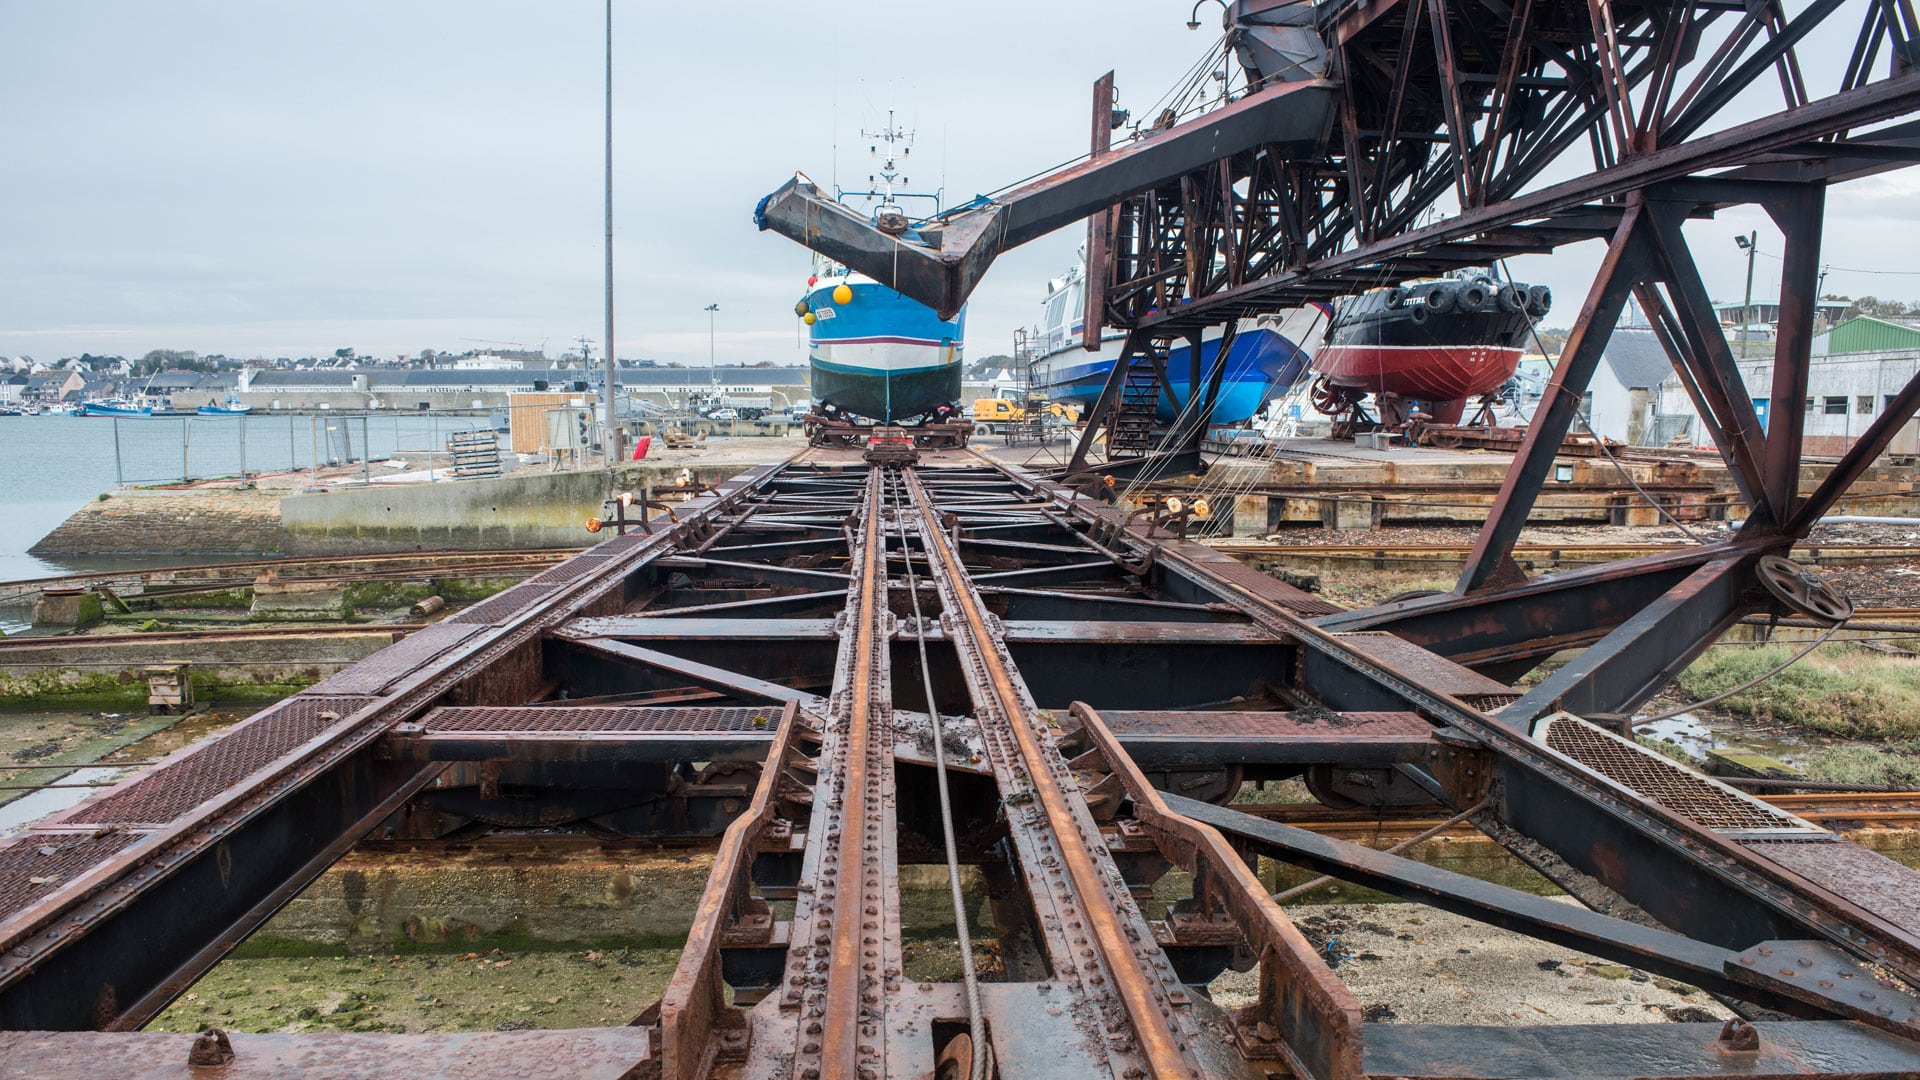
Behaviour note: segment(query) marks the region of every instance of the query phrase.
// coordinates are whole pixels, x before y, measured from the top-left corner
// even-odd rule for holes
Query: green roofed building
[[[1896,320],[1862,315],[1846,321],[1815,337],[1813,349],[1814,355],[1837,355],[1854,353],[1920,350],[1920,320],[1902,319]]]

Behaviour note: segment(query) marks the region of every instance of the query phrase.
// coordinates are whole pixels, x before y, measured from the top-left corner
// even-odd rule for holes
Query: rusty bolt
[[[190,1068],[223,1067],[232,1061],[235,1056],[228,1036],[222,1029],[210,1028],[197,1036],[190,1050],[188,1061]]]
[[[1727,1021],[1717,1039],[1717,1047],[1724,1052],[1739,1053],[1757,1053],[1760,1048],[1760,1039],[1758,1031],[1748,1022],[1738,1017]]]

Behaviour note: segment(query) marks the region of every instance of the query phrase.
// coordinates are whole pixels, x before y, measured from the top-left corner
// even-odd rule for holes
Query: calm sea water
[[[375,461],[399,451],[443,450],[446,435],[484,425],[484,417],[395,414],[367,417],[269,416],[111,419],[67,416],[0,417],[0,581],[12,581],[81,571],[211,561],[201,556],[177,556],[44,559],[26,554],[28,548],[86,503],[122,482],[145,485],[178,482],[183,474],[198,478],[239,475],[243,455],[250,473],[310,468],[317,454],[322,464],[364,457],[369,444]]]

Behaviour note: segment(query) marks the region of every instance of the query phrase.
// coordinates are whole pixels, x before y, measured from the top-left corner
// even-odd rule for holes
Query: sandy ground
[[[1289,915],[1322,953],[1334,960],[1336,970],[1359,1001],[1368,1022],[1503,1025],[1725,1020],[1733,1015],[1699,989],[1415,904],[1357,904],[1288,908]],[[1228,973],[1213,983],[1215,1001],[1232,1006],[1246,1005],[1257,988],[1257,973]]]

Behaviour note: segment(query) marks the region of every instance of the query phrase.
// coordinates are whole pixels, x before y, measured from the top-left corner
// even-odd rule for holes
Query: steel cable
[[[945,758],[943,727],[931,679],[925,625],[904,515],[905,502],[896,502],[896,523],[901,541],[927,711],[930,718],[938,799],[968,1011],[969,1033],[974,1046],[969,1080],[984,1080],[987,1051],[980,994],[960,874]],[[933,527],[932,522],[921,520],[921,530]]]

